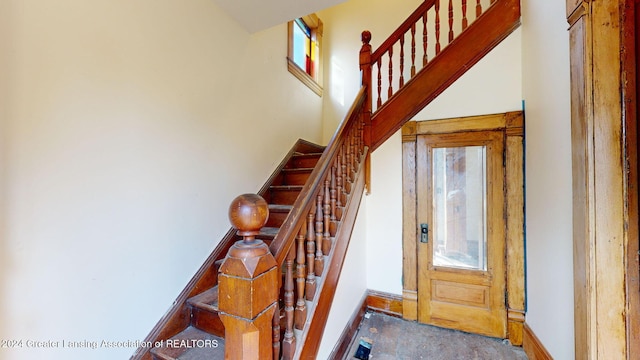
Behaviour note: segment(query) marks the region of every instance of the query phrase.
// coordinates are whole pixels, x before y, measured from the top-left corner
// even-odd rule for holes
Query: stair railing
[[[424,67],[472,23],[482,15],[489,8],[498,0],[426,0],[371,54],[369,42],[372,35],[363,36],[363,52],[365,47],[369,47],[369,56],[360,56],[361,70],[368,72],[367,76],[363,75],[363,84],[368,85],[371,90],[370,98],[373,104],[373,113],[379,109]],[[371,83],[371,79],[375,79],[375,84]],[[365,83],[365,77],[369,82]]]
[[[234,336],[225,336],[226,359],[265,359],[265,346],[269,346],[273,359],[289,359],[308,358],[317,352],[326,321],[326,314],[333,299],[344,256],[364,189],[365,177],[365,161],[368,153],[366,91],[361,88],[347,115],[330,141],[269,248],[281,276],[270,282],[268,292],[261,282],[263,272],[254,269],[242,282],[252,289],[241,294],[234,284],[227,286],[222,279],[227,277],[235,281],[243,277],[237,267],[221,265],[219,291],[221,318],[225,324],[225,332]],[[271,325],[272,342],[267,345],[264,340],[264,316],[270,316],[273,309],[269,300],[276,289],[279,295]],[[223,301],[226,301],[231,313],[225,315]],[[250,319],[255,316],[255,322],[247,322],[242,319]],[[226,318],[233,328],[226,328]],[[270,269],[265,266],[264,273],[270,273]],[[240,320],[237,314],[246,314]],[[233,258],[231,251],[227,258]]]

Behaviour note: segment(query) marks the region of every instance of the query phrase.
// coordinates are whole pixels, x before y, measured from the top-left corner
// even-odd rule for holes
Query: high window
[[[318,95],[321,96],[322,92],[321,80],[322,76],[322,60],[321,56],[322,52],[322,23],[314,13],[294,20],[288,23],[288,70]]]

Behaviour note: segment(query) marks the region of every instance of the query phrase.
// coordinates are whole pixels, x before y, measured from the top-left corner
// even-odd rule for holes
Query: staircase
[[[369,187],[370,153],[387,139],[520,25],[520,0],[478,0],[467,5],[467,0],[454,0],[460,9],[455,9],[453,0],[425,0],[377,50],[371,51],[371,34],[365,30],[360,55],[362,87],[348,113],[326,148],[303,141],[298,142],[258,194],[268,202],[269,215],[256,237],[268,245],[267,257],[274,266],[259,277],[275,269],[278,280],[256,292],[252,290],[239,297],[239,284],[229,286],[226,279],[219,291],[218,278],[237,278],[227,265],[232,245],[240,239],[234,229],[230,230],[144,342],[150,346],[138,348],[131,360],[172,359],[222,359],[227,351],[228,358],[315,359],[333,299],[364,189]],[[246,302],[247,313],[255,314],[238,323],[247,325],[226,327],[221,319],[239,319],[233,308],[240,309]],[[268,304],[254,312],[255,304],[272,295]],[[243,246],[251,245],[253,236],[239,227],[245,235]],[[250,284],[259,279],[251,274],[244,281]],[[224,308],[219,310],[218,299],[222,293]],[[257,319],[271,313],[268,323]],[[441,30],[449,36],[441,40]]]
[[[162,345],[148,348],[139,348],[131,359],[148,359],[159,360],[224,358],[224,327],[218,315],[218,298],[217,275],[220,267],[231,245],[240,238],[236,233],[235,229],[231,229],[180,296],[170,311],[158,324],[147,338],[146,343]],[[303,140],[299,140],[267,181],[259,193],[269,204],[269,215],[266,226],[262,228],[258,238],[270,245],[291,210],[294,203],[322,154],[324,147],[307,142]]]

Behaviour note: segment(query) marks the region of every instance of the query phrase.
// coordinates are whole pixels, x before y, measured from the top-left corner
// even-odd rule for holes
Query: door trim
[[[513,345],[521,345],[526,306],[524,259],[524,184],[523,140],[524,116],[522,111],[496,114],[425,121],[409,121],[402,127],[403,177],[403,317],[408,320],[418,320],[417,300],[418,278],[417,246],[416,199],[416,141],[418,135],[493,130],[500,130],[505,132],[505,175],[507,179],[505,191],[506,227],[506,267],[507,315],[507,336]]]

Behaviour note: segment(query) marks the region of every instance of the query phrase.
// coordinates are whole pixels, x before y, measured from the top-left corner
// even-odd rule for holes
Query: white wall
[[[236,194],[257,191],[298,137],[321,141],[321,100],[286,71],[286,25],[250,35],[209,0],[176,1],[64,0],[50,2],[23,0],[0,2],[0,120],[0,212],[0,292],[0,339],[69,341],[140,340],[151,330],[230,226],[227,217],[228,204]],[[0,349],[0,359],[101,359],[128,358],[136,348],[74,350]]]
[[[367,237],[366,233],[367,217],[367,198],[363,197],[358,213],[338,284],[331,307],[317,357],[317,359],[328,359],[336,343],[352,315],[359,309],[360,302],[367,290],[367,274],[366,270],[367,256]]]
[[[564,3],[556,1],[542,1],[526,0],[522,2],[524,90],[526,102],[526,233],[528,310],[526,316],[526,321],[555,359],[574,359],[574,351],[572,235],[572,188],[570,110],[569,43]]]

